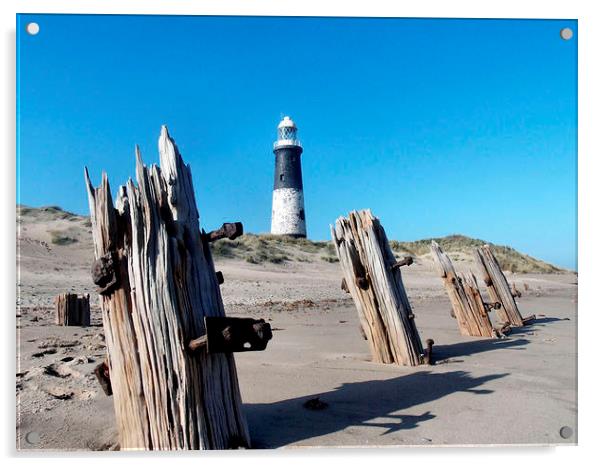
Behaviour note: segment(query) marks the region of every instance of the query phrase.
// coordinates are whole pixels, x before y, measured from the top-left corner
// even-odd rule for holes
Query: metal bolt
[[[571,39],[573,36],[573,32],[571,28],[564,28],[560,31],[560,35],[562,39],[567,41]]]
[[[33,22],[26,24],[26,32],[30,35],[37,35],[39,32],[40,28],[38,23]]]
[[[31,445],[35,445],[39,443],[41,439],[40,434],[34,431],[30,432],[28,432],[25,436],[25,441],[29,444]]]
[[[563,426],[560,430],[560,436],[564,439],[569,439],[573,434],[573,430],[571,427],[567,426]]]

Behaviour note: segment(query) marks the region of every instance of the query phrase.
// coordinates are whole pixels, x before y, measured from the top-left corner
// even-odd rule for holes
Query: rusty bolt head
[[[367,278],[365,277],[360,277],[356,278],[356,283],[359,288],[363,290],[367,290],[369,287],[369,282]]]
[[[263,319],[261,319],[252,326],[259,339],[263,341],[267,341],[271,340],[273,335],[272,333],[270,324],[265,322]]]

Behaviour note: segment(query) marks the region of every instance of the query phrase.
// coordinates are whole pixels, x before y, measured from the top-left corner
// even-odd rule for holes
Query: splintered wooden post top
[[[177,450],[182,449],[225,449],[237,446],[250,446],[250,438],[242,406],[234,359],[230,352],[210,354],[199,350],[203,345],[203,338],[191,343],[190,337],[204,335],[206,317],[226,318],[219,286],[224,276],[216,272],[207,239],[201,232],[191,169],[184,161],[166,126],[162,126],[158,142],[160,165],[145,165],[138,146],[135,150],[135,181],[131,179],[117,190],[117,198],[113,201],[107,174],[103,173],[101,185],[94,188],[85,169],[85,177],[91,216],[95,260],[91,273],[99,293],[107,345],[107,367],[99,366],[95,373],[106,393],[109,388],[114,395],[115,416],[121,449]],[[235,238],[243,232],[241,223],[231,223],[210,234],[208,239]]]
[[[514,294],[490,245],[485,244],[474,249],[474,259],[480,274],[486,285],[491,301],[500,303],[501,307],[497,311],[499,320],[503,322],[510,322],[511,327],[521,327],[525,324],[525,320],[522,316],[516,303]]]
[[[477,285],[476,279],[472,273],[458,274],[455,269],[451,260],[436,241],[431,242],[431,253],[438,275],[443,279],[443,283],[452,305],[451,316],[456,319],[461,335],[484,337],[496,337],[496,333],[488,314],[491,306],[484,302]]]

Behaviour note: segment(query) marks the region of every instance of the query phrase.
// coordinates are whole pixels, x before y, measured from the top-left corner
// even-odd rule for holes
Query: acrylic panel
[[[55,450],[155,450],[313,447],[576,444],[577,440],[577,20],[66,15],[17,14],[17,448]]]

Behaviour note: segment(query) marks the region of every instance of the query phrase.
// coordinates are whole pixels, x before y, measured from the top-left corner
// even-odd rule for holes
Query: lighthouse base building
[[[278,138],[274,145],[275,162],[274,185],[272,204],[272,211],[271,234],[280,235],[286,235],[294,237],[306,237],[306,224],[301,165],[301,154],[303,150],[300,142],[297,138],[297,127],[290,117],[284,117],[278,126]]]

